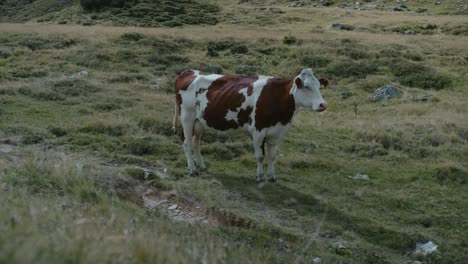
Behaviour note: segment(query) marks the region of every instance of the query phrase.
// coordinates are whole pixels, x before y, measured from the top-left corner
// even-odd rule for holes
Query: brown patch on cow
[[[321,87],[322,85],[324,89],[325,88],[329,85],[329,80],[327,78],[321,77],[320,76],[319,80]]]
[[[302,89],[304,85],[302,80],[300,78],[296,78],[295,81],[297,88]]]
[[[184,90],[187,90],[190,85],[195,79],[196,77],[194,71],[190,70],[188,70],[183,72],[177,77],[177,78],[175,82],[175,90],[177,95],[180,90],[186,91]]]
[[[250,124],[252,120],[251,119],[251,114],[253,110],[253,107],[251,106],[249,106],[245,109],[241,109],[238,113],[238,117],[237,115],[239,127],[241,127],[245,124]]]
[[[272,78],[268,80],[259,97],[256,106],[255,125],[257,130],[260,131],[265,128],[273,126],[279,123],[285,125],[291,122],[295,109],[295,102],[293,97],[290,93],[290,89],[292,88],[294,82],[293,79]]]
[[[247,123],[251,122],[250,117],[251,109],[240,110],[238,116],[238,122],[231,120],[226,120],[226,116],[229,110],[237,113],[237,108],[239,108],[246,99],[243,94],[239,93],[240,90],[248,87],[247,95],[251,89],[250,95],[253,91],[252,84],[259,78],[256,76],[222,76],[214,81],[210,86],[206,95],[208,100],[208,104],[204,112],[204,118],[208,126],[220,130],[234,129]]]
[[[182,72],[177,78],[175,82],[175,90],[176,104],[180,114],[180,108],[182,103],[182,99],[180,93],[179,95],[179,91],[183,91],[187,90],[190,85],[196,78],[194,71],[190,70],[189,70]]]

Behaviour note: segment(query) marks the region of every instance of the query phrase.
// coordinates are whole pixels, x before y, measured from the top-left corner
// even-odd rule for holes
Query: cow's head
[[[320,83],[314,75],[312,69],[304,69],[294,80],[293,88],[292,88],[291,92],[293,95],[297,106],[301,108],[310,109],[318,111],[323,111],[327,109],[327,104],[323,98],[320,92]]]

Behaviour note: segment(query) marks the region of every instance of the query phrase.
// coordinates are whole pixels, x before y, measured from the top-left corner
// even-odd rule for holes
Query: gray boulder
[[[402,92],[396,87],[388,84],[376,90],[370,100],[373,102],[378,102],[389,99],[398,98],[402,96]]]

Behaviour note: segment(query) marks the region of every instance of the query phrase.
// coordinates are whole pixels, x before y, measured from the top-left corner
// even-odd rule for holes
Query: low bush
[[[107,124],[102,122],[95,122],[87,125],[79,129],[78,131],[84,133],[106,134],[112,136],[120,136],[125,135],[129,128],[129,126],[125,124],[110,124],[112,123]]]
[[[284,35],[283,42],[284,44],[289,45],[298,44],[299,42],[299,41],[295,36],[291,35],[286,35],[285,37]]]
[[[440,165],[436,168],[435,175],[436,179],[441,183],[449,183],[464,184],[468,184],[468,170],[464,168],[451,163],[450,163]]]
[[[437,72],[430,67],[410,62],[404,61],[395,61],[389,65],[389,69],[395,76],[400,77],[401,84],[406,85],[412,87],[418,87],[424,89],[434,89],[438,90],[443,89],[451,85],[453,81],[451,77],[447,75]]]
[[[347,78],[348,77],[365,78],[368,74],[372,74],[378,71],[379,67],[376,63],[366,61],[360,62],[355,62],[351,60],[342,60],[336,62],[332,64],[327,68],[325,72],[329,75],[331,75],[339,77],[343,77]]]
[[[56,82],[53,83],[51,87],[54,92],[59,93],[66,96],[77,96],[88,95],[89,93],[93,93],[98,92],[101,90],[99,87],[95,86],[84,80],[74,79],[68,79],[64,80],[60,80]]]

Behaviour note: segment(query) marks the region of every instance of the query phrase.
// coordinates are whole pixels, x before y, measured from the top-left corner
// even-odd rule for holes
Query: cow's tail
[[[176,101],[175,105],[175,109],[173,121],[172,126],[173,124],[172,128],[175,133],[177,130],[178,125],[180,116],[180,109]]]

